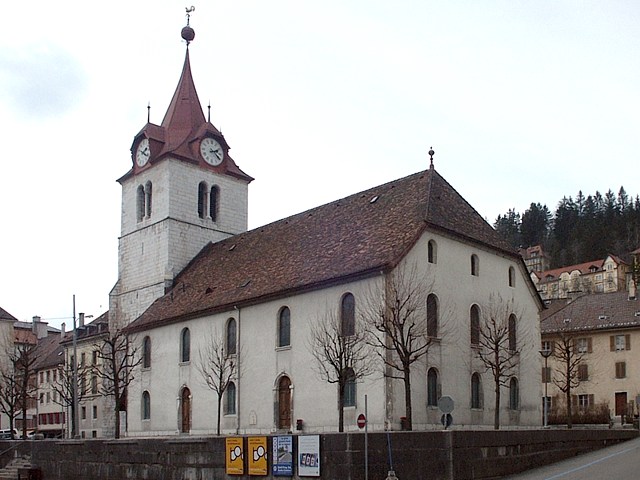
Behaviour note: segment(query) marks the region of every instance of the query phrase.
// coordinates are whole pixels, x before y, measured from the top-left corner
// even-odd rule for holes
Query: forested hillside
[[[505,215],[499,215],[494,224],[494,228],[505,236],[514,247],[526,247],[541,244],[551,260],[551,268],[559,267],[603,258],[610,253],[627,258],[627,254],[640,247],[640,196],[630,197],[621,186],[617,195],[610,190],[603,196],[597,191],[592,195],[584,196],[580,190],[574,200],[571,196],[562,198],[553,213],[544,205],[534,203],[522,214],[511,208]]]

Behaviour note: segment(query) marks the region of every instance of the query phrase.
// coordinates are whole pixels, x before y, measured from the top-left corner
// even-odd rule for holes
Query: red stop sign
[[[361,429],[363,429],[365,427],[366,423],[366,419],[365,415],[361,413],[358,417],[357,420],[357,426]]]

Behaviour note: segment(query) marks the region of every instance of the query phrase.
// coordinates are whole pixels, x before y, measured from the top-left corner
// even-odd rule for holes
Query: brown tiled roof
[[[425,229],[430,229],[497,250],[520,261],[520,257],[497,233],[433,168],[333,202],[216,243],[207,245],[176,278],[172,290],[152,304],[149,309],[129,326],[129,331],[136,331],[209,313],[247,305],[373,274],[393,267],[415,243]]]
[[[542,333],[569,332],[631,328],[640,328],[640,301],[636,299],[630,300],[626,291],[611,293],[600,293],[581,296],[571,302],[565,301],[565,307],[554,311],[549,310],[541,313],[541,327]]]
[[[109,331],[109,312],[107,311],[92,321],[93,322],[86,323],[83,327],[77,326],[77,334],[76,341],[83,341],[88,338],[92,338],[98,335],[106,333]],[[64,337],[61,341],[62,344],[73,341],[73,328],[65,333]]]
[[[51,368],[64,363],[64,356],[62,355],[63,349],[60,342],[61,338],[61,334],[49,334],[48,336],[39,340],[36,349],[36,355],[37,359],[34,364],[34,369],[38,370]]]
[[[594,267],[600,272],[604,263],[604,259],[601,259],[574,265],[567,266],[541,272],[538,274],[540,278],[542,283],[555,280],[563,273],[570,273],[576,270],[580,271],[581,274],[589,273],[591,268]]]
[[[17,321],[17,319],[12,315],[2,308],[0,306],[0,320],[4,320]]]

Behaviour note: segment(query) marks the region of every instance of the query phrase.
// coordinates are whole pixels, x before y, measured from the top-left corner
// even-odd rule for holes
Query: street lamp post
[[[542,349],[539,353],[543,356],[545,364],[544,377],[544,389],[543,410],[544,418],[543,423],[545,429],[548,425],[548,383],[549,379],[548,370],[548,359],[552,352],[550,348]]]

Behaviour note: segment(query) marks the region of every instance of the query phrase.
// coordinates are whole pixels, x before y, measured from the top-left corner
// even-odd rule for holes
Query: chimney
[[[66,325],[64,322],[61,325],[61,338],[64,338],[66,331],[65,333]]]
[[[37,339],[45,338],[48,335],[47,322],[42,322],[41,317],[37,316],[32,316],[32,330],[34,334],[36,334]]]
[[[84,327],[84,322],[85,314],[83,313],[79,313],[79,327]]]
[[[629,294],[628,299],[631,300],[636,300],[637,290],[635,283],[635,282],[632,278],[629,283]]]
[[[33,316],[32,319],[32,331],[33,333],[37,333],[38,326],[39,322],[40,324],[41,318],[40,316]]]

